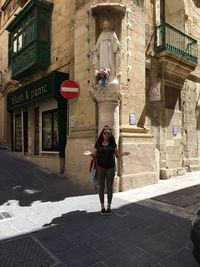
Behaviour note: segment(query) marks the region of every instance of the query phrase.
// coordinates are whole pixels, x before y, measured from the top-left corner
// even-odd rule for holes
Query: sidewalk
[[[49,267],[53,266],[60,267],[103,267],[107,266],[112,267],[195,267],[200,266],[193,260],[191,243],[189,238],[191,221],[200,201],[200,172],[190,173],[180,177],[163,180],[158,184],[114,194],[113,205],[113,214],[109,216],[99,216],[99,202],[97,194],[62,177],[49,172],[21,159],[7,151],[0,150],[0,267]]]

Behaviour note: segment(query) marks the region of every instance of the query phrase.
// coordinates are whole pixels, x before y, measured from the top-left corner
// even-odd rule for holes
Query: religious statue
[[[104,76],[104,80],[105,82],[107,78],[107,83],[113,84],[117,84],[119,82],[118,80],[121,75],[120,68],[120,51],[121,45],[119,41],[116,33],[112,30],[111,31],[110,23],[108,20],[104,20],[103,25],[103,30],[99,36],[95,46],[93,50],[93,64],[95,71],[95,75],[97,78],[99,84],[102,84],[102,80]]]

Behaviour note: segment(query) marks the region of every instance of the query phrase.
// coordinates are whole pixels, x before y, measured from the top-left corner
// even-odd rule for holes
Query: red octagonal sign
[[[60,89],[61,95],[65,98],[70,99],[74,98],[79,95],[80,91],[80,89],[77,83],[71,80],[68,80],[64,81],[61,85]]]

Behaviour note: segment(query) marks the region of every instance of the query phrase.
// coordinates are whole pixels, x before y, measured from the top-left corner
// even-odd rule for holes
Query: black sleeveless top
[[[97,165],[102,168],[111,168],[115,167],[115,156],[114,152],[115,152],[116,145],[112,146],[110,144],[106,145],[102,145],[103,144],[99,145],[95,145],[95,147],[97,150]]]

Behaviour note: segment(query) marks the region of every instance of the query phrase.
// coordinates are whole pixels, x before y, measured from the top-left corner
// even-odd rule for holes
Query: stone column
[[[95,89],[92,93],[93,97],[96,101],[98,106],[98,133],[99,135],[101,131],[104,126],[107,125],[111,127],[117,144],[118,144],[119,138],[119,104],[122,96],[121,91],[122,86],[118,84],[111,84],[104,86],[97,85],[96,84]]]
[[[104,86],[97,85],[96,84],[95,89],[92,93],[93,98],[96,100],[98,107],[98,133],[99,135],[102,129],[105,125],[109,125],[111,128],[116,141],[117,145],[119,144],[119,108],[120,102],[122,95],[121,90],[122,92],[122,86],[118,84],[111,84]],[[119,190],[119,177],[117,171],[116,171],[113,187],[113,191],[116,192],[120,191]],[[118,165],[116,169],[117,170],[118,170]]]

